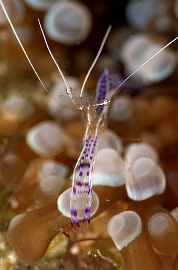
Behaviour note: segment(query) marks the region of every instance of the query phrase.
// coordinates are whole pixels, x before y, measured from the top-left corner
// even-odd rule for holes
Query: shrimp
[[[157,55],[171,44],[178,39],[178,36],[171,41],[153,55],[125,79],[121,79],[119,75],[111,75],[106,68],[100,76],[96,90],[96,97],[94,102],[88,102],[83,96],[83,92],[88,78],[100,55],[109,34],[111,30],[111,26],[109,26],[104,37],[97,54],[91,66],[88,71],[81,88],[79,98],[74,98],[71,87],[67,83],[65,78],[48,45],[46,38],[39,20],[38,19],[39,26],[41,30],[47,49],[63,80],[66,86],[66,91],[70,100],[74,105],[76,109],[80,111],[83,119],[86,124],[86,131],[85,131],[83,148],[74,168],[73,172],[72,187],[70,203],[71,224],[72,230],[75,223],[79,228],[80,226],[77,213],[77,202],[82,196],[86,196],[87,199],[84,208],[83,222],[87,220],[90,224],[90,211],[92,203],[92,179],[95,163],[95,158],[97,151],[98,129],[105,124],[108,117],[108,110],[111,99],[114,95],[128,80],[130,78]],[[31,61],[22,44],[10,19],[2,0],[1,0],[0,4],[16,38],[28,61],[41,84],[47,93],[51,95],[47,88],[45,86]]]

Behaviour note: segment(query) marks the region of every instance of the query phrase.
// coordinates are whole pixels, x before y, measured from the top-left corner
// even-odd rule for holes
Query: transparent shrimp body
[[[100,77],[97,85],[96,94],[96,100],[94,104],[82,103],[81,109],[82,115],[85,121],[87,120],[86,132],[84,139],[84,145],[73,172],[72,187],[70,203],[71,223],[72,229],[75,223],[80,228],[79,221],[79,215],[77,205],[81,205],[83,202],[83,223],[86,219],[90,224],[90,212],[92,201],[92,177],[94,169],[96,152],[97,152],[97,141],[98,131],[100,127],[106,122],[109,102],[106,97],[110,90],[114,87],[117,82],[117,77],[109,74],[108,70],[104,70],[103,74]]]
[[[110,75],[106,69],[101,76],[98,83],[95,103],[93,104],[88,103],[82,96],[84,88],[91,71],[96,63],[102,50],[111,29],[111,26],[109,26],[104,37],[97,54],[84,80],[80,94],[80,98],[76,101],[72,94],[72,89],[68,85],[63,74],[52,53],[49,47],[40,22],[38,19],[39,24],[45,43],[50,55],[60,74],[66,86],[68,96],[75,106],[75,108],[81,112],[82,116],[87,124],[84,140],[84,145],[81,153],[74,169],[72,187],[70,207],[71,217],[71,222],[72,228],[75,222],[79,227],[79,222],[77,212],[76,202],[80,202],[80,197],[86,198],[84,208],[83,220],[88,220],[88,224],[90,221],[90,211],[92,200],[92,174],[94,169],[96,150],[97,152],[97,142],[98,130],[101,125],[105,124],[107,118],[108,106],[113,95],[120,89],[122,85],[127,85],[126,82],[145,65],[160,53],[171,44],[177,40],[178,36],[176,37],[154,54],[133,72],[124,80],[117,75]],[[45,86],[38,73],[32,63],[22,44],[10,19],[2,0],[0,0],[0,4],[16,38],[30,65],[39,81],[47,93],[51,96],[51,94]],[[137,86],[135,90],[139,90]],[[54,97],[52,98],[58,103]],[[78,169],[79,174],[76,173]]]

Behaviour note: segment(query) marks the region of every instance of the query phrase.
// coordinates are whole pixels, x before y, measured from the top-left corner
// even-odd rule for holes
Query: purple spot
[[[77,210],[73,208],[70,209],[71,219],[70,219],[72,230],[74,226],[74,224],[75,222],[78,227],[79,229],[80,225],[77,217]]]
[[[80,181],[78,181],[77,184],[80,189],[82,186],[82,182]]]
[[[76,187],[74,185],[72,188],[72,194],[75,195],[76,195]]]
[[[88,221],[88,226],[90,223],[90,213],[91,207],[87,205],[86,206],[85,211],[83,219],[83,224],[87,218]]]

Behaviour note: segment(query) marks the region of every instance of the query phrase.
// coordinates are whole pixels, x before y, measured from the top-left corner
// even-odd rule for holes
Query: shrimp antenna
[[[8,14],[4,5],[2,1],[0,1],[1,6],[7,19],[14,34],[19,44],[27,59],[35,74],[43,87],[47,93],[51,95],[51,94],[46,87],[42,81],[39,75],[33,65],[30,59],[23,46],[20,40],[12,23]]]
[[[111,30],[112,26],[110,24],[106,32],[102,42],[99,49],[97,54],[91,66],[88,71],[83,83],[82,86],[80,94],[80,97],[82,97],[83,91],[86,83],[91,72],[99,57],[106,41]]]
[[[119,84],[119,86],[111,91],[106,98],[109,98],[110,99],[119,88],[130,78],[138,71],[150,61],[161,52],[174,42],[178,39],[178,36],[177,36],[158,51],[147,60],[138,68],[133,72],[124,80],[123,79],[122,83]]]
[[[70,88],[67,83],[63,73],[62,72],[62,71],[54,57],[50,49],[45,35],[41,24],[40,20],[38,19],[39,26],[43,37],[45,43],[48,51],[51,57],[57,68],[57,69],[59,72],[65,84],[67,89],[71,89]]]

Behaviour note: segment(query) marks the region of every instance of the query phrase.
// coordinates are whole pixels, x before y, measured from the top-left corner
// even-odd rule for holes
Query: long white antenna
[[[46,87],[43,83],[41,79],[33,65],[24,48],[20,40],[12,23],[8,14],[4,5],[2,1],[0,1],[1,6],[8,21],[15,36],[19,44],[27,59],[34,72],[41,84],[48,94],[50,94],[50,93]]]
[[[39,18],[38,20],[38,24],[39,22],[40,29],[42,33],[44,41],[46,45],[48,51],[50,55],[58,70],[65,84],[67,89],[70,89],[70,87],[69,87],[63,74],[62,71],[59,66],[54,57],[50,49],[47,41],[42,27]]]
[[[150,61],[157,55],[166,48],[178,39],[178,36],[176,37],[163,47],[157,52],[153,55],[147,60],[138,68],[133,72],[121,83],[120,83],[118,87],[114,89],[109,93],[108,94],[106,98],[110,99],[117,90],[131,77],[145,65]]]
[[[104,45],[109,34],[111,30],[112,26],[110,25],[107,30],[102,42],[99,49],[97,54],[90,68],[89,69],[87,74],[85,78],[81,89],[80,96],[81,97],[82,97],[83,91],[86,83],[91,72],[99,57],[99,55],[100,55]]]

